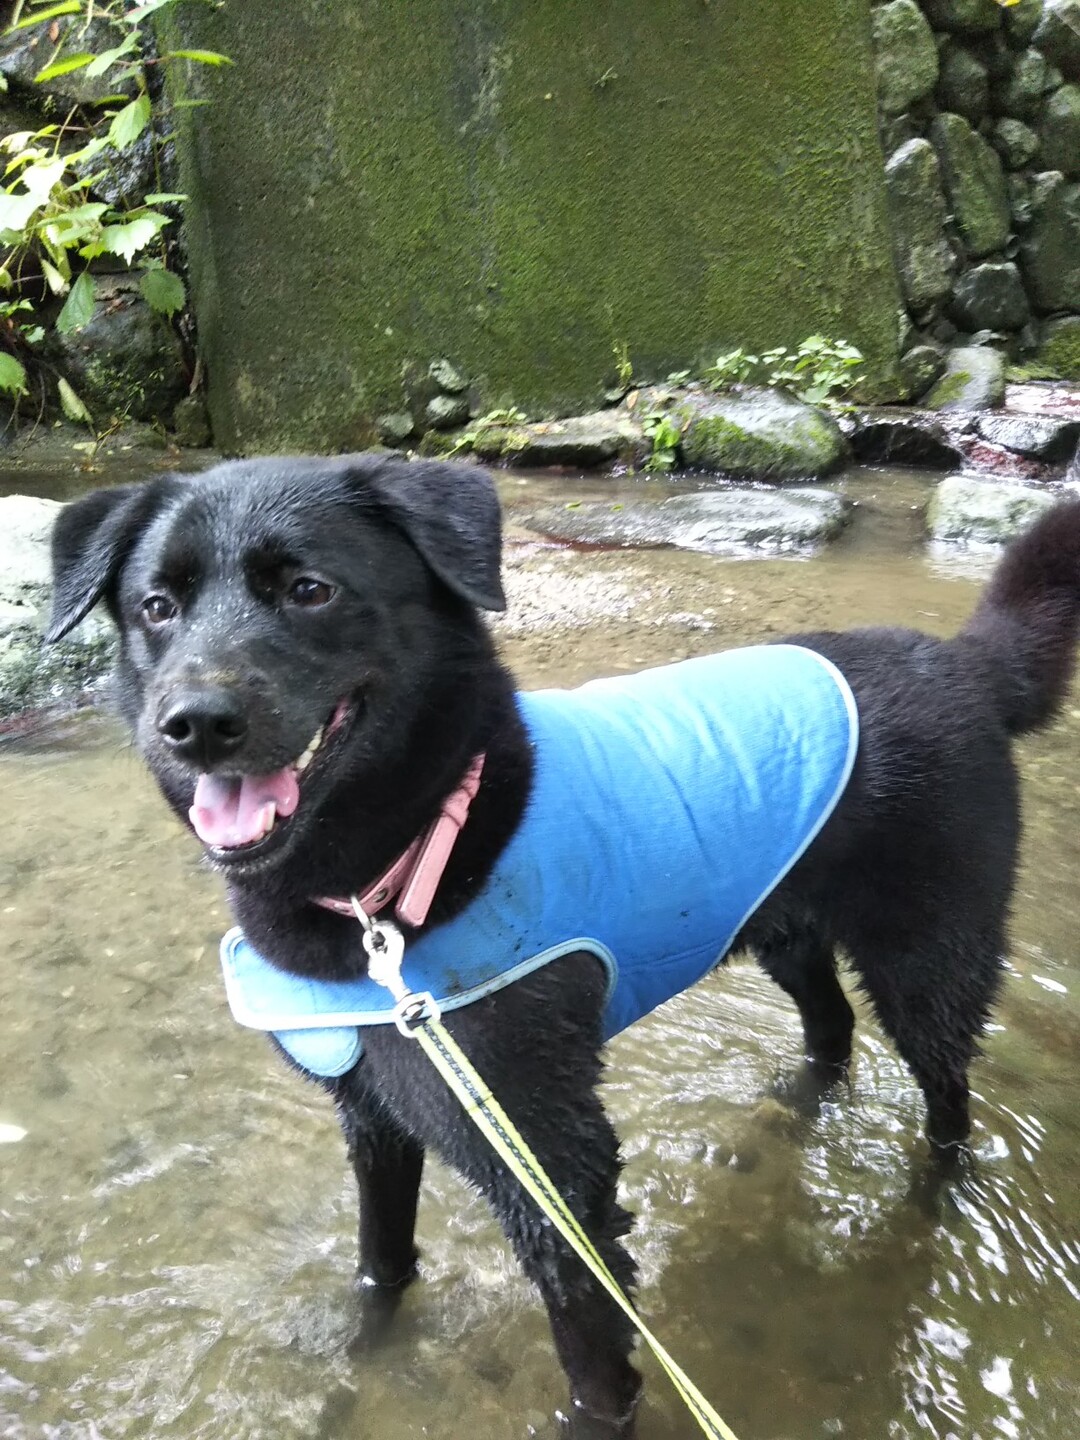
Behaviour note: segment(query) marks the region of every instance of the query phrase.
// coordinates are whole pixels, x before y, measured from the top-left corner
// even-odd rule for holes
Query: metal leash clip
[[[440,1021],[441,1009],[431,992],[412,992],[403,980],[401,969],[405,947],[404,935],[393,922],[373,920],[365,911],[354,894],[349,900],[356,916],[363,928],[362,943],[368,958],[368,975],[373,981],[389,991],[397,1003],[393,1011],[395,1025],[401,1034],[412,1038],[417,1025],[423,1021]]]

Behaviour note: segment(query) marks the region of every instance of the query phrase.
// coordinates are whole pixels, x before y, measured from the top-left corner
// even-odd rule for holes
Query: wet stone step
[[[617,504],[602,501],[543,507],[519,516],[522,524],[548,537],[583,546],[612,547],[671,547],[717,553],[740,553],[749,549],[778,553],[811,549],[832,540],[847,524],[852,508],[851,500],[822,489],[786,486],[782,492],[736,488]]]

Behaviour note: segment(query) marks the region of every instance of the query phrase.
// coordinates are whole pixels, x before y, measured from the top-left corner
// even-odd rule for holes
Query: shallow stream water
[[[7,1440],[377,1440],[552,1437],[563,1390],[542,1314],[480,1202],[429,1161],[419,1221],[424,1279],[408,1293],[390,1342],[374,1355],[358,1350],[354,1299],[355,1199],[336,1125],[321,1095],[284,1069],[257,1035],[230,1022],[219,982],[215,944],[227,921],[217,880],[200,871],[193,843],[165,813],[115,723],[93,709],[60,719],[0,746],[0,1123],[26,1136],[0,1145],[0,1434]],[[800,1036],[792,1007],[752,965],[739,961],[611,1044],[606,1092],[625,1144],[624,1201],[635,1214],[643,1311],[742,1440],[923,1440],[1067,1440],[1080,1430],[1080,700],[1048,733],[1019,747],[1028,827],[1005,994],[974,1075],[978,1173],[931,1214],[915,1197],[922,1173],[921,1100],[909,1076],[862,1009],[852,1088],[813,1119],[797,1119],[766,1096],[774,1079],[797,1061]],[[928,556],[918,539],[922,476],[861,471],[840,482],[860,501],[852,531],[816,560],[736,560],[671,552],[581,553],[536,544],[511,524],[508,560],[515,610],[503,631],[505,651],[526,685],[565,683],[803,628],[886,621],[950,633],[974,604],[979,567]],[[680,1440],[698,1433],[648,1358],[641,1440]],[[588,497],[597,481],[506,481],[507,500]]]

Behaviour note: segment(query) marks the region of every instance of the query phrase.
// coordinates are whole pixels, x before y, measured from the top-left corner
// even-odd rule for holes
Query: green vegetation
[[[850,392],[858,378],[855,372],[865,363],[861,352],[848,342],[831,340],[821,335],[810,335],[793,352],[780,347],[765,352],[759,357],[740,348],[719,356],[715,364],[706,370],[705,378],[714,389],[725,389],[737,384],[754,382],[785,388],[809,404],[828,403]]]
[[[667,472],[674,468],[678,460],[678,449],[681,437],[680,427],[670,416],[662,412],[653,412],[646,417],[643,425],[644,433],[651,443],[651,450],[643,468],[649,472]]]
[[[4,168],[0,200],[0,347],[0,390],[16,397],[26,394],[48,320],[61,297],[63,302],[51,323],[65,333],[85,326],[93,311],[94,290],[87,264],[104,254],[141,267],[141,295],[154,310],[169,318],[185,306],[185,284],[170,266],[165,230],[175,222],[185,196],[161,190],[159,153],[167,140],[162,103],[152,101],[148,78],[151,68],[185,64],[218,66],[232,62],[213,51],[179,49],[156,55],[146,21],[178,0],[148,0],[131,8],[122,0],[64,0],[60,3],[18,0],[6,34],[45,25],[43,54],[49,57],[33,78],[38,85],[80,72],[110,92],[100,100],[71,104],[63,117],[37,128],[0,136]],[[152,144],[154,181],[145,193],[112,204],[93,195],[124,188],[111,182],[146,134]],[[86,408],[70,386],[60,381],[60,401],[69,419],[90,420]],[[91,23],[97,39],[106,25],[116,43],[93,54],[86,47]]]

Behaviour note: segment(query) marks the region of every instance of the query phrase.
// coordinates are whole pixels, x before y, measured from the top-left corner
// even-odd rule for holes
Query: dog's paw
[[[399,1281],[390,1285],[378,1283],[362,1272],[355,1277],[354,1288],[357,1299],[357,1327],[349,1345],[349,1353],[355,1357],[369,1354],[386,1342],[405,1291],[416,1275],[415,1269]]]
[[[775,1078],[769,1090],[769,1097],[802,1117],[816,1118],[823,1102],[840,1090],[849,1087],[849,1074],[847,1065],[829,1063],[806,1059],[796,1070],[783,1072]]]

